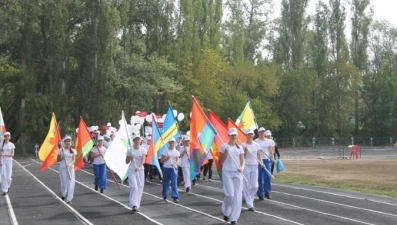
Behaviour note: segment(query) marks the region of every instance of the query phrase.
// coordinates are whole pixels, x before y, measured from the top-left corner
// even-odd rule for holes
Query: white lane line
[[[348,205],[340,203],[334,202],[329,201],[320,199],[314,198],[298,195],[292,194],[276,191],[271,191],[273,192],[290,196],[292,196],[307,199],[315,201],[322,202],[330,204],[332,204],[349,208],[365,211],[379,214],[388,216],[397,217],[397,215],[374,210]]]
[[[268,202],[280,203],[278,204],[286,205],[291,207],[308,211],[320,214],[325,215],[332,217],[336,217],[337,218],[346,220],[351,221],[358,223],[370,225],[374,225],[376,224],[369,223],[362,221],[349,218],[332,214],[323,212],[317,210],[313,210],[305,207],[302,207],[290,204],[277,201],[273,200],[272,200]],[[205,185],[204,185],[200,185],[204,187],[210,187]],[[213,188],[212,186],[211,188]],[[219,190],[221,190],[220,188]],[[256,210],[255,212],[257,212]]]
[[[9,197],[8,195],[9,194],[5,195],[6,202],[8,211],[9,212],[10,220],[11,224],[14,225],[18,225],[17,219],[14,211]]]
[[[175,205],[189,210],[209,217],[215,219],[219,221],[224,222],[224,220],[219,218],[203,212],[193,209],[189,207],[184,206],[180,204],[175,203],[171,201],[166,200],[167,202]],[[142,192],[147,195],[158,199],[163,200],[163,198],[157,196],[146,192]],[[80,170],[88,174],[93,175],[93,174],[87,171],[83,170]],[[121,184],[121,185],[129,188],[129,186],[124,184]],[[110,179],[109,181],[111,181]]]
[[[269,214],[262,212],[256,210],[256,211],[253,212],[256,213],[271,217],[281,220],[285,222],[288,222],[294,224],[300,225],[304,225],[304,224],[289,220],[284,218]],[[221,200],[206,196],[190,192],[189,193],[189,194],[194,195],[199,197],[209,199],[218,202],[223,203],[223,201]],[[154,183],[152,182],[154,184],[160,186],[161,184]],[[244,209],[248,210],[248,208],[244,207],[241,208]],[[214,188],[213,189],[221,190],[222,189]],[[179,191],[183,191],[184,190],[178,189]],[[206,185],[201,185],[204,186]],[[210,186],[205,186],[208,187]],[[221,221],[223,221],[222,219]]]
[[[18,162],[15,159],[14,162],[20,166],[25,172],[29,174],[46,189],[61,202],[62,202],[64,206],[69,209],[76,218],[84,224],[90,225],[94,225],[90,221],[83,216],[76,210],[68,204],[65,203],[61,198],[42,182],[34,175],[24,167]]]
[[[372,199],[360,197],[355,197],[351,195],[343,194],[332,193],[332,192],[318,190],[309,188],[301,187],[297,187],[285,185],[277,183],[278,184],[271,184],[274,186],[278,186],[292,189],[308,191],[312,192],[316,192],[318,193],[341,197],[353,199],[360,200],[370,201],[376,203],[388,205],[393,206],[397,206],[397,204],[391,203],[384,201],[380,201]]]
[[[97,193],[100,194],[104,197],[123,206],[123,207],[127,209],[132,210],[132,208],[119,201],[108,196],[103,194],[104,193]],[[136,212],[152,222],[158,225],[163,225],[163,224],[155,220],[144,214],[140,212]],[[76,180],[76,184],[77,183],[95,192],[97,192],[92,188],[85,184]],[[50,167],[49,168],[49,169],[57,173],[59,173],[60,172]],[[93,174],[83,170],[79,170],[92,175],[94,175]],[[30,159],[37,163],[40,163],[32,159]],[[108,181],[115,182],[113,181],[108,179]],[[126,185],[121,184],[124,186]]]

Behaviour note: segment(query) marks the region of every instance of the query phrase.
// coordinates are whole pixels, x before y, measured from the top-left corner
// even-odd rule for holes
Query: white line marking
[[[299,225],[303,225],[304,224],[300,223],[286,219],[273,215],[258,211],[253,211],[256,213],[271,217],[287,222],[288,222]],[[223,201],[221,200],[206,196],[190,192],[189,193],[189,194],[194,195],[199,197],[209,199],[218,202],[222,203]],[[244,207],[241,208],[244,209],[248,210],[248,208]],[[160,186],[160,184],[154,183],[153,184]],[[178,189],[179,191],[183,191],[184,190]],[[222,189],[214,188],[215,189],[221,190]],[[204,186],[206,185],[201,185]],[[222,219],[221,221],[223,221]]]
[[[38,182],[52,194],[56,198],[61,202],[71,211],[73,215],[75,215],[78,220],[80,220],[83,224],[94,225],[90,221],[83,216],[81,214],[68,204],[66,204],[61,198],[60,199],[56,193],[55,193],[48,187],[42,182],[34,175],[20,164],[20,163],[15,160],[13,161],[18,164],[23,170],[29,174]]]
[[[10,221],[12,225],[18,225],[17,219],[14,211],[9,197],[8,195],[9,194],[5,195],[6,202],[10,218]]]
[[[127,209],[132,210],[132,208],[128,206],[123,203],[119,202],[119,201],[108,196],[103,194],[104,193],[97,193],[108,199],[117,203],[118,204],[122,205],[123,207]],[[141,215],[147,219],[158,225],[163,225],[163,224],[155,220],[144,214],[140,212],[136,212]],[[97,192],[92,188],[85,184],[76,180],[76,184],[77,183],[95,192]],[[54,169],[50,167],[49,168],[49,169],[57,173],[59,173],[59,171],[57,171]],[[93,174],[83,170],[79,170],[82,171],[83,171],[88,174],[93,175]],[[32,159],[30,159],[37,163],[40,163]],[[113,181],[108,179],[108,181],[115,182]],[[121,184],[124,186],[127,186],[125,185]]]
[[[275,191],[272,192],[283,194],[286,195],[293,196],[301,198],[310,199],[310,200],[322,202],[332,204],[349,208],[366,211],[374,213],[376,213],[389,216],[396,217],[397,217],[397,215],[374,210],[358,207],[344,204],[335,202],[333,202],[325,200],[314,198],[298,195],[281,192]]]
[[[349,218],[332,214],[319,211],[310,209],[308,208],[298,206],[286,203],[280,202],[279,201],[271,200],[271,202],[279,203],[280,204],[289,206],[295,208],[306,210],[312,212],[318,213],[324,215],[325,215],[342,219],[359,223],[370,225],[374,225],[374,224]],[[209,186],[203,185],[201,186],[206,187],[208,187]],[[212,186],[211,188],[213,188]],[[256,210],[255,212],[257,212]]]
[[[386,205],[397,206],[397,204],[391,203],[385,201],[381,201],[365,198],[360,197],[356,197],[349,195],[342,194],[338,194],[326,191],[317,190],[309,188],[301,187],[295,187],[281,184],[277,183],[278,184],[273,184],[271,185],[278,186],[279,186],[292,189],[308,191],[314,192],[336,196],[341,197],[354,199],[359,200],[364,200]]]

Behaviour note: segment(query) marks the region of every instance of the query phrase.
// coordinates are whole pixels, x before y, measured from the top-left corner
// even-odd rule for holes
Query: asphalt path
[[[14,159],[12,185],[9,194],[0,198],[0,224],[38,224],[42,225],[65,224],[171,224],[175,225],[190,224],[209,224],[213,225],[224,224],[221,208],[223,197],[222,186],[215,171],[213,177],[213,182],[203,181],[197,182],[190,193],[185,192],[183,186],[179,186],[180,202],[175,204],[171,200],[164,201],[161,194],[161,184],[158,179],[145,183],[140,212],[133,214],[128,203],[129,187],[122,183],[120,191],[108,172],[108,187],[102,194],[94,190],[92,169],[92,165],[86,164],[84,169],[76,172],[76,181],[75,194],[71,204],[66,204],[60,197],[58,165],[55,165],[43,172],[38,172],[41,164],[36,157],[18,157]],[[237,224],[275,224],[279,225],[290,224],[325,224],[329,225],[346,224],[397,224],[397,199],[336,189],[312,187],[279,183],[275,180],[273,184],[272,199],[261,201],[256,199],[254,204],[256,212],[248,212],[244,201],[241,216]]]

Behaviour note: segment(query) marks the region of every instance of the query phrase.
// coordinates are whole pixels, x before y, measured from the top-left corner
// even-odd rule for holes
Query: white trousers
[[[254,201],[254,197],[258,189],[258,166],[256,165],[245,165],[244,171],[243,171],[245,178],[246,176],[247,181],[244,181],[243,188],[244,199],[245,199],[248,208],[250,208],[254,207],[253,205]]]
[[[75,184],[75,173],[73,165],[71,168],[69,165],[68,170],[69,168],[70,179],[68,173],[68,172],[66,167],[59,167],[59,175],[60,179],[61,193],[64,198],[65,196],[65,201],[67,202],[71,202],[73,198],[74,194]]]
[[[12,171],[13,161],[11,160],[3,160],[3,166],[1,166],[1,184],[2,192],[8,192],[9,187],[10,189],[12,178]]]
[[[243,181],[242,174],[237,171],[222,171],[223,189],[225,197],[221,208],[224,215],[229,217],[231,221],[237,221],[240,216],[241,212],[242,202],[242,191]]]
[[[130,189],[129,198],[129,202],[131,207],[135,206],[138,208],[140,207],[143,191],[145,180],[144,170],[143,169],[138,171],[137,173],[134,168],[130,168],[128,174],[128,181]]]
[[[190,167],[181,167],[183,175],[184,183],[184,185],[185,189],[189,187],[191,190],[191,186],[190,171]]]

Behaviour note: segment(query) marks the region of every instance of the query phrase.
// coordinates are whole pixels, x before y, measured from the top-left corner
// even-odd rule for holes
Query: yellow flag
[[[45,161],[53,149],[58,149],[58,145],[60,140],[61,140],[58,128],[56,121],[55,115],[53,112],[52,117],[50,124],[50,127],[47,135],[45,139],[42,144],[38,153],[39,154],[39,158],[41,161]]]

